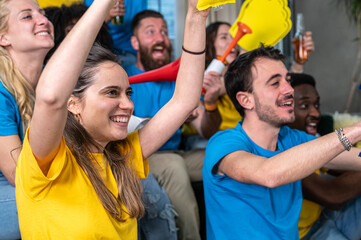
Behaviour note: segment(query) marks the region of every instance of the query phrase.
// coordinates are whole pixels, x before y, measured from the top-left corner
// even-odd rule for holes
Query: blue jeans
[[[145,215],[138,222],[140,235],[139,233],[138,239],[145,240],[170,240],[177,239],[177,230],[176,226],[175,221],[176,212],[174,211],[167,194],[162,187],[161,188],[153,175],[150,172],[146,179],[141,179],[141,183],[143,188],[143,194],[142,198],[145,208]]]
[[[21,239],[18,221],[18,216],[16,203],[15,196],[15,189],[6,179],[0,171],[0,240],[7,239]]]
[[[340,210],[336,210],[324,209],[319,219],[310,230],[302,239],[303,240],[309,239],[312,240],[361,240],[361,195],[351,202],[347,204]]]

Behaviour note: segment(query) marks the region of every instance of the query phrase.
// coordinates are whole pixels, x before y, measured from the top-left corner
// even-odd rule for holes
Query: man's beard
[[[264,122],[271,124],[273,126],[277,127],[281,127],[290,123],[294,122],[295,118],[294,111],[292,110],[289,111],[290,114],[289,118],[282,118],[276,114],[276,113],[273,108],[269,105],[270,106],[262,105],[260,102],[258,97],[255,93],[254,95],[255,105],[255,110],[259,119]],[[286,97],[282,100],[289,99],[293,99],[293,95],[292,97],[291,95]],[[279,101],[278,102],[277,100],[277,106]]]
[[[167,45],[163,43],[159,43],[154,45],[150,48],[144,47],[140,44],[139,47],[140,60],[143,66],[145,71],[148,71],[160,68],[167,64],[171,63],[171,57],[172,47],[171,45],[167,46]],[[156,47],[159,46],[163,47],[166,51],[164,58],[154,60],[152,54],[155,47]]]

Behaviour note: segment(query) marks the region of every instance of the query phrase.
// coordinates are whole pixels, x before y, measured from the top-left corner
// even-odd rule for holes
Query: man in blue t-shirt
[[[225,75],[225,83],[227,92],[236,108],[244,119],[234,129],[230,129],[216,133],[210,140],[207,146],[203,171],[203,176],[206,206],[207,234],[207,239],[299,239],[297,225],[302,202],[302,193],[300,179],[304,178],[323,166],[330,168],[344,168],[361,170],[361,160],[358,156],[359,152],[356,148],[352,148],[352,144],[361,139],[361,122],[346,128],[316,139],[312,135],[284,126],[294,121],[294,91],[289,83],[287,70],[282,62],[283,56],[279,51],[271,47],[262,47],[241,55],[230,65]]]
[[[190,181],[202,181],[202,170],[204,155],[204,150],[198,149],[187,152],[179,151],[179,147],[181,140],[181,133],[180,128],[160,149],[149,158],[149,167],[150,171],[167,193],[174,208],[178,214],[176,221],[179,230],[178,235],[178,239],[190,239],[195,240],[200,239],[199,228],[199,217],[197,203]],[[128,76],[132,76],[163,67],[171,62],[171,53],[172,49],[168,34],[167,24],[162,15],[158,12],[150,10],[146,10],[139,13],[133,18],[132,25],[133,36],[131,38],[131,42],[134,49],[138,51],[136,64],[125,67]],[[133,92],[131,99],[134,104],[134,110],[133,114],[138,117],[153,117],[172,97],[174,92],[176,81],[153,82],[131,84]],[[212,134],[217,130],[221,120],[218,110],[206,112],[204,109],[197,109],[196,119],[193,121],[200,133],[205,135]],[[209,89],[209,94],[213,91]]]

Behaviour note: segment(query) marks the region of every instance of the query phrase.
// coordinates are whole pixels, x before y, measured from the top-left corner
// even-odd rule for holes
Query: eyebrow
[[[101,91],[111,89],[115,89],[120,90],[122,89],[118,86],[107,86],[103,88],[102,87]]]
[[[114,86],[116,85],[112,86],[107,86],[101,89],[101,91],[111,89],[121,90],[122,88],[118,86]],[[125,89],[127,90],[132,90],[132,89],[130,86]]]
[[[271,76],[266,82],[266,84],[267,84],[275,78],[281,77],[281,74],[275,74]]]
[[[20,13],[25,12],[29,12],[30,11],[31,13],[32,9],[24,9],[20,11]]]
[[[308,96],[304,96],[300,98],[298,99],[300,100],[305,100],[312,99]],[[317,100],[318,100],[319,102],[320,98],[318,95],[316,99]]]

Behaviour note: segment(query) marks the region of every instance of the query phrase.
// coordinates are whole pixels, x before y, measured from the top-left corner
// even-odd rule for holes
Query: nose
[[[47,17],[40,13],[39,13],[37,17],[37,23],[40,25],[46,25],[50,23]]]
[[[294,90],[290,84],[287,80],[284,80],[282,86],[282,93],[286,95],[293,95],[294,91]]]
[[[166,37],[165,34],[159,31],[160,32],[157,32],[154,36],[154,38],[157,43],[161,42],[165,42]]]
[[[125,96],[121,98],[119,104],[119,108],[126,110],[131,110],[129,111],[133,112],[134,106],[133,102],[131,100],[128,96]]]

